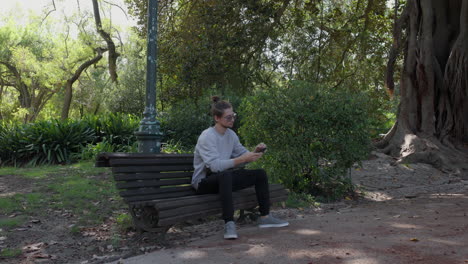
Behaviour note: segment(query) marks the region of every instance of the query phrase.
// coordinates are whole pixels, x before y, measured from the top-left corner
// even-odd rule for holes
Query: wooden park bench
[[[137,229],[152,232],[160,232],[164,233],[174,224],[189,220],[194,220],[221,213],[221,203],[217,194],[211,194],[197,195],[191,186],[191,178],[193,171],[193,154],[154,154],[132,153],[102,153],[97,156],[96,167],[111,167],[113,176],[121,196],[128,205],[135,225]],[[257,206],[257,202],[254,187],[234,192],[234,206],[244,214],[244,210],[250,210]],[[278,184],[270,184],[270,200],[272,204],[285,201],[289,192],[282,186]]]

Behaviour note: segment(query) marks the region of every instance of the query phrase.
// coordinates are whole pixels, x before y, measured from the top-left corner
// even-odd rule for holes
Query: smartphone
[[[254,152],[258,153],[262,152],[262,153],[266,151],[266,148],[263,148],[257,151]]]

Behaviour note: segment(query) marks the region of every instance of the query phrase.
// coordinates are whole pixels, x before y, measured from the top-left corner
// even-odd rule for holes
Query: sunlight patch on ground
[[[183,259],[199,259],[207,257],[207,253],[203,251],[199,250],[190,250],[183,252],[179,254],[179,257]]]
[[[262,244],[258,245],[251,245],[250,249],[245,252],[248,255],[253,256],[257,258],[259,257],[263,257],[267,255],[269,250],[271,249],[270,247],[266,247]]]
[[[367,191],[366,189],[365,193],[365,197],[368,199],[375,201],[385,201],[393,199],[394,197],[389,195],[389,194],[383,192],[375,191]]]
[[[15,195],[19,193],[17,192],[8,192],[6,193],[0,193],[0,197],[10,197]],[[1,187],[0,189],[1,191]]]
[[[428,197],[433,198],[463,198],[468,199],[468,196],[466,194],[462,193],[435,193],[437,194],[432,194]]]
[[[360,257],[362,258],[358,258],[349,260],[346,260],[342,263],[349,264],[360,264],[364,263],[369,264],[379,264],[380,262],[373,258],[367,257]]]
[[[454,246],[465,246],[465,244],[452,241],[448,240],[440,239],[429,239],[429,241],[432,241],[438,243]]]
[[[308,258],[317,259],[324,259],[322,260],[331,259],[341,259],[342,263],[353,263],[360,264],[364,263],[369,264],[378,264],[378,261],[373,258],[366,256],[366,252],[359,252],[352,248],[323,248],[319,250],[302,249],[300,250],[290,250],[287,254],[289,258],[297,260],[302,259],[310,259]]]
[[[296,233],[300,235],[316,235],[321,234],[321,231],[314,230],[310,229],[300,229],[293,232]]]
[[[409,224],[393,223],[395,224],[391,224],[392,227],[404,229],[424,229],[420,226]]]

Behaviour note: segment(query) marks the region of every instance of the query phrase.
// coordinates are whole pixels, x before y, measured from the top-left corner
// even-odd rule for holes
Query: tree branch
[[[113,82],[117,82],[118,75],[117,74],[117,70],[116,61],[120,54],[116,52],[116,48],[114,43],[111,37],[110,38],[110,34],[103,30],[102,25],[101,19],[99,11],[99,8],[97,0],[92,0],[95,20],[96,25],[97,29],[98,32],[105,41],[107,44],[108,50],[109,52],[108,57],[109,69],[109,73]]]
[[[52,12],[56,11],[56,7],[55,2],[56,1],[52,0],[53,10],[50,10],[43,19],[42,18],[41,25],[43,24],[43,23]]]
[[[405,26],[409,16],[408,9],[408,4],[404,9],[399,19],[397,18],[398,0],[395,0],[395,21],[393,31],[393,43],[391,48],[387,65],[387,69],[385,75],[384,83],[390,94],[393,95],[394,87],[394,69],[396,60],[401,51],[401,47],[402,39],[401,35],[402,31]]]

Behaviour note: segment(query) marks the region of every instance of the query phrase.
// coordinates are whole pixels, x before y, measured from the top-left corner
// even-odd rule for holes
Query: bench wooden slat
[[[206,210],[213,208],[221,208],[221,203],[219,199],[216,199],[209,202],[201,203],[194,204],[177,208],[172,208],[168,210],[160,210],[160,218],[166,218],[174,216],[181,215],[191,212],[194,212]],[[256,205],[258,204],[257,199],[255,193],[253,193],[246,195],[238,196],[234,198],[234,204],[237,204],[238,207],[243,207],[242,204],[249,203],[253,203]],[[270,196],[270,200],[287,195],[287,192],[280,192]]]
[[[114,179],[117,181],[124,181],[139,180],[160,179],[185,178],[183,177],[186,177],[191,178],[193,173],[194,172],[169,172],[165,173],[114,173]]]
[[[209,195],[198,195],[195,197],[183,197],[176,199],[167,199],[157,207],[161,210],[166,210],[171,208],[175,208],[187,205],[190,205],[200,203],[209,202],[213,200],[219,200],[219,194],[213,194]],[[255,191],[253,187],[245,189],[233,193],[234,197],[237,195],[242,195],[251,194],[255,195]],[[272,184],[270,187],[270,195],[277,191],[282,191],[288,192],[280,185],[276,184]]]
[[[133,196],[133,197],[149,195],[155,194],[159,194],[162,195],[166,193],[179,192],[187,191],[191,191],[192,194],[195,194],[195,192],[191,186],[180,186],[180,187],[158,188],[147,188],[133,189],[121,191],[118,193],[123,197],[129,197]],[[148,200],[155,199],[153,198],[149,198]],[[141,199],[139,200],[143,200],[145,199]]]
[[[159,217],[162,218],[166,218],[186,214],[190,212],[194,212],[207,210],[213,208],[220,208],[221,203],[218,197],[214,197],[218,199],[212,199],[211,201],[207,201],[196,203],[192,203],[189,205],[185,205],[178,207],[173,207],[168,210],[165,210],[159,206],[157,207],[160,212]],[[256,193],[253,189],[249,192],[239,193],[235,193],[233,197],[234,203],[240,206],[246,203],[257,203]],[[270,195],[270,199],[273,199],[277,197],[281,197],[288,194],[285,192],[280,191],[276,193],[271,191]],[[196,200],[200,201],[197,196],[190,196],[185,200]]]
[[[194,192],[191,190],[187,191],[183,191],[168,193],[163,193],[144,196],[138,196],[128,197],[124,198],[124,202],[125,201],[132,205],[144,206],[148,205],[152,206],[155,205],[154,200],[161,200],[169,198],[173,198],[183,196],[193,196]]]
[[[136,181],[120,182],[116,183],[116,187],[119,189],[139,188],[150,187],[155,187],[180,185],[185,184],[189,184],[191,183],[191,179],[185,178],[184,179],[166,180],[142,180]]]
[[[114,167],[125,166],[144,166],[159,165],[157,166],[166,165],[171,165],[175,164],[180,165],[193,165],[193,157],[189,158],[185,158],[181,159],[179,158],[165,159],[163,158],[147,160],[149,159],[126,159],[123,158],[119,159],[111,159],[109,162],[110,166]]]
[[[178,165],[156,166],[138,166],[132,167],[134,166],[122,167],[112,167],[112,172],[114,173],[137,172],[153,172],[174,171],[193,171],[193,164],[189,165]]]
[[[218,209],[210,209],[202,211],[199,211],[173,217],[165,218],[160,219],[158,225],[163,226],[174,225],[172,224],[187,220],[195,219],[221,213],[221,207],[216,208]],[[253,202],[241,204],[235,204],[234,207],[236,210],[243,209],[248,209],[256,206],[258,202]],[[271,203],[274,203],[281,202],[287,199],[287,196],[283,196],[281,197],[277,197],[273,199],[271,199]]]

